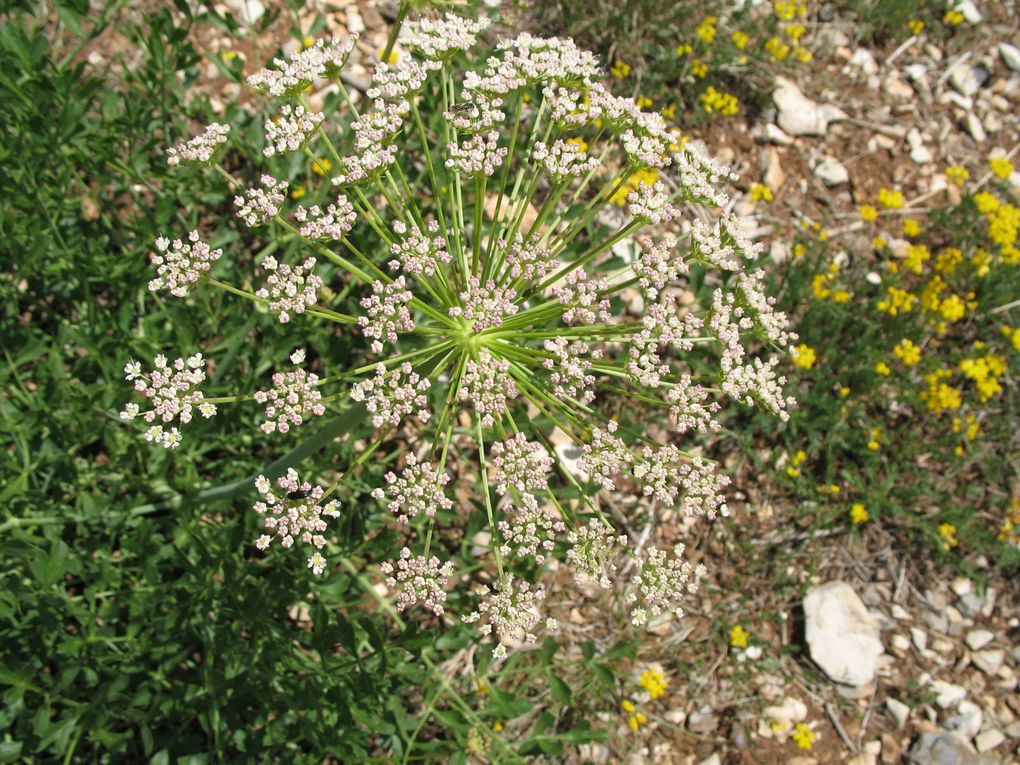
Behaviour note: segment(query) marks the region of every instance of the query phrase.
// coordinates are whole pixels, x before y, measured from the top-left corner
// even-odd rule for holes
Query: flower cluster
[[[226,142],[230,132],[230,126],[217,123],[210,123],[205,129],[202,134],[178,145],[167,149],[167,164],[171,166],[177,166],[183,161],[207,164],[213,161],[220,150]]]
[[[406,523],[420,513],[428,517],[433,517],[439,509],[450,510],[454,503],[444,494],[443,488],[449,481],[449,476],[445,473],[438,474],[431,464],[418,461],[414,454],[408,454],[407,467],[403,469],[399,476],[392,472],[386,474],[385,479],[388,485],[385,490],[377,488],[372,491],[372,496],[378,500],[389,499],[387,507],[401,523]]]
[[[198,282],[201,275],[208,272],[212,264],[222,256],[222,249],[213,249],[206,243],[201,241],[199,232],[195,230],[188,234],[188,244],[177,238],[172,243],[164,237],[157,238],[156,247],[160,254],[152,256],[151,261],[156,266],[158,277],[149,281],[148,286],[151,291],[165,289],[177,297],[184,297],[188,294],[190,287]]]
[[[264,527],[268,533],[260,536],[255,543],[258,549],[265,551],[276,537],[282,547],[287,550],[297,541],[315,548],[307,563],[313,574],[318,575],[325,571],[326,561],[319,551],[325,546],[326,540],[323,534],[329,526],[322,517],[339,518],[339,501],[332,500],[323,505],[318,504],[324,497],[324,490],[307,482],[300,482],[297,472],[291,468],[285,475],[278,478],[274,489],[271,481],[261,474],[256,480],[255,486],[261,498],[254,506],[255,512],[264,516]]]
[[[174,449],[182,443],[178,427],[163,427],[176,420],[181,426],[190,422],[196,409],[204,418],[210,418],[216,414],[216,405],[205,400],[204,394],[195,388],[206,380],[205,361],[200,353],[184,359],[179,357],[171,363],[161,354],[155,357],[152,372],[144,373],[138,361],[129,362],[124,368],[126,380],[134,382],[135,390],[151,401],[152,408],[142,413],[137,403],[128,403],[120,414],[121,419],[130,420],[140,417],[146,422],[153,423],[144,433],[145,439],[169,449]]]
[[[437,557],[413,556],[409,548],[405,547],[401,549],[400,557],[395,563],[385,562],[380,566],[381,571],[388,576],[385,583],[391,587],[399,587],[400,591],[396,605],[397,611],[402,611],[419,603],[437,616],[442,616],[444,612],[443,604],[447,598],[446,586],[455,569],[451,562],[442,563]]]
[[[265,286],[255,293],[256,297],[266,301],[271,311],[276,313],[281,324],[289,322],[292,314],[301,314],[310,306],[317,302],[317,292],[323,285],[323,280],[312,272],[317,260],[313,257],[307,258],[295,268],[279,262],[273,256],[267,256],[262,264],[262,268],[269,272]]]
[[[235,199],[238,218],[297,249],[296,266],[265,257],[266,284],[254,294],[211,278],[202,282],[267,306],[283,323],[298,316],[360,329],[366,338],[349,370],[322,379],[300,368],[274,374],[271,387],[253,398],[265,407],[264,432],[283,434],[332,405],[362,404],[373,426],[353,467],[333,474],[327,491],[289,475],[273,484],[261,478],[258,511],[268,517],[260,548],[278,536],[284,548],[299,540],[316,548],[307,563],[315,574],[325,570],[326,518],[333,517],[348,480],[373,454],[415,446],[370,494],[386,505],[402,542],[399,558],[381,565],[401,611],[417,604],[442,616],[454,565],[441,561],[474,502],[486,511],[489,551],[479,554],[484,585],[467,620],[494,638],[497,661],[556,622],[541,615],[546,592],[537,577],[559,557],[577,582],[624,593],[636,626],[679,605],[705,571],[652,546],[622,572],[616,566],[631,544],[600,512],[596,494],[638,487],[640,513],[661,502],[692,516],[726,514],[725,477],[681,439],[714,430],[723,395],[787,416],[777,356],[795,340],[759,276],[745,270],[761,250],[738,219],[721,211],[701,211],[680,231],[680,209],[690,204],[728,209],[730,171],[685,144],[663,116],[604,87],[597,59],[568,40],[523,35],[499,43],[482,65],[455,77],[454,54],[471,46],[486,24],[449,17],[408,23],[402,36],[409,54],[378,65],[364,101],[345,103],[335,116],[312,112],[295,97],[319,79],[336,80],[353,43],[317,43],[248,78],[251,87],[282,99],[277,119],[266,122],[267,156],[312,147],[332,158],[306,167],[299,187],[320,203],[305,208],[288,202],[289,181],[269,175]],[[632,395],[657,412],[664,429],[658,443],[645,436],[642,423],[618,422],[607,415],[618,398]],[[193,249],[175,254],[173,270],[159,271],[160,285],[191,287],[211,256]],[[716,272],[710,298],[683,299],[691,262]],[[193,373],[166,411],[184,421],[201,401]],[[478,469],[480,480],[457,485],[457,504],[446,495],[447,485],[467,467]],[[629,237],[639,246],[636,256],[623,258],[616,245]],[[426,121],[418,109],[437,100],[445,107]],[[615,201],[622,209],[601,217],[602,206]],[[573,442],[553,448],[550,431]],[[218,175],[243,188],[222,166]]]
[[[309,415],[321,416],[325,411],[321,394],[316,388],[319,381],[318,375],[308,373],[303,368],[292,371],[275,373],[272,378],[273,387],[268,390],[255,392],[254,397],[255,401],[265,405],[266,420],[260,427],[266,434],[275,432],[286,433],[293,427],[300,426]],[[304,351],[297,351],[290,357],[293,364],[303,363],[305,356]]]

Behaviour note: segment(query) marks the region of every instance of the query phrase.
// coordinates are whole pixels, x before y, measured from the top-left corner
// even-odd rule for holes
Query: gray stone
[[[948,709],[954,706],[965,698],[967,694],[965,689],[961,686],[942,681],[932,681],[931,687],[936,696],[936,702],[942,709]]]
[[[998,44],[998,51],[1001,58],[1005,65],[1013,71],[1020,72],[1020,48],[1005,42]]]
[[[972,96],[988,81],[989,73],[984,67],[962,64],[955,67],[949,78],[950,83],[960,93],[965,96]]]
[[[975,592],[970,592],[961,597],[958,604],[961,612],[969,617],[974,617],[979,614],[984,601]]]
[[[965,642],[972,651],[977,651],[983,648],[994,639],[994,634],[989,631],[981,629],[977,629],[968,632],[965,638]]]
[[[851,586],[839,580],[811,588],[803,601],[805,620],[805,635],[811,657],[833,681],[852,686],[864,686],[871,682],[876,674],[878,658],[883,652],[878,622],[866,608]]]
[[[978,734],[975,739],[975,746],[979,752],[987,752],[1001,745],[1006,739],[1002,732],[995,729],[989,729]]]
[[[984,720],[983,713],[980,707],[972,701],[962,700],[957,707],[957,714],[946,721],[945,728],[957,734],[964,739],[969,740],[975,736],[982,727]]]
[[[849,174],[845,166],[836,159],[829,156],[824,156],[814,169],[814,175],[828,187],[832,187],[847,183],[849,180]]]
[[[922,734],[917,740],[907,755],[907,762],[911,765],[989,765],[988,761],[979,755],[963,740],[954,734],[945,732],[928,732]]]
[[[988,675],[992,675],[996,674],[1002,665],[1005,658],[1005,652],[1001,649],[989,649],[975,652],[971,655],[971,659],[974,665],[983,672]]]
[[[975,4],[970,0],[962,0],[954,5],[954,9],[962,13],[966,21],[970,24],[979,24],[982,20],[982,16]]]
[[[773,93],[773,99],[778,111],[777,121],[780,128],[790,135],[821,136],[825,134],[830,123],[846,119],[846,113],[836,107],[829,105],[820,105],[803,95],[799,88],[792,81],[779,76],[776,80],[777,87]]]
[[[899,728],[903,727],[910,714],[910,707],[895,698],[887,697],[885,703],[888,710]]]
[[[719,721],[717,717],[709,711],[694,711],[689,714],[687,718],[687,726],[690,731],[701,734],[708,734],[713,732],[719,727]]]
[[[964,126],[968,134],[978,143],[982,143],[987,139],[987,135],[983,126],[979,118],[972,112],[967,112],[965,119]]]

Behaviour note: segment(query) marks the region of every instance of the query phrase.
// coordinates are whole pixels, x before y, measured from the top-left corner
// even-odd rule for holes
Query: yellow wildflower
[[[969,172],[965,166],[950,166],[945,169],[946,179],[958,187],[962,187],[965,182],[969,177]]]
[[[799,465],[803,463],[807,458],[807,454],[802,450],[798,450],[790,459],[790,463],[786,468],[786,472],[790,477],[797,478],[800,474]]]
[[[841,398],[847,398],[852,392],[850,387],[846,386],[839,386],[838,393]]]
[[[754,183],[750,189],[751,199],[755,201],[773,202],[773,193],[771,188],[764,184],[758,183]]]
[[[850,513],[851,519],[854,525],[859,525],[868,521],[870,516],[866,508],[861,503],[855,503],[851,506]]]
[[[797,723],[792,738],[796,743],[799,749],[809,750],[813,748],[813,743],[817,737],[813,730],[803,723]]]
[[[914,219],[907,218],[903,220],[902,225],[904,235],[910,237],[916,237],[921,233],[922,229],[920,224]]]
[[[973,196],[973,200],[978,209],[981,213],[986,215],[991,212],[995,211],[1001,204],[994,194],[987,192],[979,192]]]
[[[956,269],[963,261],[963,254],[958,248],[952,247],[948,247],[936,257],[935,270],[940,273],[949,274],[954,273]]]
[[[681,57],[691,54],[693,51],[693,46],[689,44],[682,44],[676,48],[676,56]]]
[[[740,50],[745,50],[750,38],[745,32],[738,30],[731,33],[731,39],[735,46]]]
[[[228,63],[236,59],[238,55],[236,51],[230,50],[226,50],[221,52],[220,56],[223,61]]]
[[[650,669],[642,672],[639,684],[642,687],[648,692],[650,700],[653,700],[664,695],[665,690],[669,683],[669,679],[659,669]]]
[[[792,250],[792,254],[794,258],[802,258],[806,251],[806,246],[802,243],[799,242],[794,245]]]
[[[878,216],[878,211],[873,205],[867,204],[863,204],[858,207],[858,209],[861,219],[866,222],[872,222],[876,220]]]
[[[938,533],[942,540],[943,549],[947,551],[958,546],[959,543],[956,537],[958,530],[953,524],[947,523],[943,523],[938,528]]]
[[[764,46],[765,50],[769,53],[773,61],[781,61],[785,59],[791,51],[791,47],[779,38],[774,36],[768,39]]]
[[[691,68],[692,74],[696,77],[701,78],[705,78],[708,72],[708,68],[707,64],[699,59],[695,59],[692,61]]]
[[[924,29],[925,25],[923,21],[918,19],[912,19],[907,22],[907,25],[912,35],[920,35]]]
[[[773,9],[776,16],[780,21],[790,21],[799,16],[802,18],[806,16],[807,10],[805,0],[776,0],[773,5]]]
[[[959,296],[951,295],[941,301],[939,308],[941,314],[948,322],[955,322],[962,318],[966,312],[966,307],[962,299]]]
[[[1020,327],[1014,328],[1008,325],[1002,325],[1001,330],[1002,334],[1006,336],[1010,341],[1014,349],[1018,352],[1020,352]]]
[[[709,45],[713,44],[717,31],[716,26],[718,19],[714,16],[707,16],[701,21],[696,29],[696,33],[703,42]]]
[[[882,188],[878,190],[877,199],[880,205],[886,209],[899,209],[903,207],[905,202],[901,192],[892,190],[886,188]]]
[[[302,41],[303,47],[307,49],[313,47],[315,43],[315,38],[311,36],[305,36]]]
[[[891,375],[891,370],[887,364],[883,361],[879,361],[875,366],[874,371],[878,374],[883,376],[887,376]]]
[[[868,449],[872,451],[878,451],[881,447],[882,430],[879,427],[871,428],[870,435],[870,439],[867,445]]]
[[[802,63],[808,63],[813,60],[813,53],[809,50],[801,46],[797,46],[793,52],[795,58]]]
[[[888,313],[895,316],[902,312],[906,313],[911,311],[914,303],[917,301],[917,297],[905,290],[890,286],[887,289],[888,298],[880,301],[875,305],[879,311]]]
[[[852,296],[850,292],[845,290],[834,290],[831,298],[834,303],[840,304],[848,302]]]
[[[647,718],[643,713],[639,712],[633,703],[626,699],[621,702],[621,709],[629,715],[627,723],[630,729],[634,732],[638,730],[640,726],[647,723]]]
[[[888,244],[887,240],[880,236],[875,236],[871,241],[873,247],[877,250],[883,250]]]
[[[292,189],[290,195],[292,199],[296,200],[300,199],[306,195],[306,190],[304,184],[295,184]]]
[[[643,109],[648,108],[654,105],[654,100],[644,95],[639,94],[635,100],[635,102],[639,109]]]
[[[327,174],[332,167],[330,160],[323,158],[316,158],[312,163],[312,172],[317,175],[322,176]]]
[[[748,640],[750,636],[750,633],[746,632],[741,625],[735,625],[730,631],[729,636],[730,646],[738,648],[746,648],[748,645]]]
[[[660,114],[666,119],[674,119],[676,115],[676,111],[677,107],[675,103],[672,103],[660,110]]]
[[[631,72],[631,66],[627,63],[621,60],[617,59],[610,70],[611,75],[618,80],[622,80],[629,76]]]
[[[796,366],[806,370],[812,368],[816,360],[816,353],[811,347],[802,343],[794,348],[792,356],[793,362]]]
[[[959,26],[965,20],[965,16],[961,11],[953,9],[946,12],[943,18],[943,22],[951,26]]]
[[[960,390],[941,381],[951,376],[950,370],[941,369],[924,376],[927,389],[920,392],[920,398],[925,401],[927,406],[932,412],[939,414],[945,411],[951,411],[959,408],[962,403],[962,395]]]
[[[993,174],[1000,179],[1008,179],[1014,170],[1012,163],[1007,159],[1000,157],[988,159],[988,165]]]
[[[921,355],[921,351],[919,347],[913,343],[910,339],[904,338],[894,347],[893,351],[897,358],[907,366],[911,366],[915,365],[920,361]]]

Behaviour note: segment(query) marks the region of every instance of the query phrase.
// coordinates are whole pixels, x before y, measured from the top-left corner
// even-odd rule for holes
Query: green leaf
[[[572,692],[569,686],[557,676],[550,672],[548,677],[550,684],[550,690],[552,698],[559,703],[565,705],[569,705],[572,700]]]

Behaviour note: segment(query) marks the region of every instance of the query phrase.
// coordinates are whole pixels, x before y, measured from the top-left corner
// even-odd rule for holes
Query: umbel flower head
[[[299,242],[298,252],[263,259],[264,279],[245,273],[238,282],[265,284],[254,293],[208,277],[208,264],[220,255],[198,247],[159,242],[164,256],[155,284],[181,296],[208,285],[260,304],[282,322],[328,321],[363,338],[363,358],[340,366],[324,355],[313,373],[300,353],[291,358],[297,368],[275,373],[254,398],[266,411],[252,415],[266,433],[282,436],[328,410],[364,406],[375,432],[354,464],[313,486],[290,474],[275,484],[261,479],[257,507],[268,529],[257,545],[310,543],[312,573],[324,572],[332,516],[364,461],[409,446],[373,491],[380,523],[391,523],[403,541],[398,559],[380,563],[401,610],[418,605],[438,616],[451,608],[494,638],[497,661],[553,624],[541,573],[557,558],[588,591],[615,590],[636,625],[679,609],[683,595],[694,590],[705,569],[684,559],[682,545],[666,551],[644,543],[639,554],[600,509],[618,491],[634,492],[649,507],[711,517],[726,513],[725,476],[686,443],[693,433],[711,433],[723,397],[788,416],[776,359],[795,339],[752,268],[759,251],[737,218],[710,209],[727,207],[730,171],[687,145],[662,117],[608,91],[597,59],[568,40],[521,35],[497,44],[476,66],[461,66],[486,24],[449,17],[405,24],[403,40],[412,54],[378,67],[366,99],[324,116],[294,103],[306,89],[333,84],[346,96],[339,73],[353,42],[319,43],[248,77],[252,88],[280,100],[266,124],[266,166],[247,173],[259,183],[233,178],[207,149],[175,150],[170,161],[206,164],[232,187],[239,220],[264,235]],[[488,520],[487,585],[447,598],[450,582],[466,582],[449,560],[459,548],[464,517],[479,508]],[[149,418],[188,422],[191,406],[201,405],[197,374],[182,372],[135,383],[158,404]],[[613,420],[606,405],[630,396],[665,433],[655,441],[637,424]],[[694,269],[714,271],[715,292],[696,304],[678,299]],[[287,198],[288,187],[314,188],[319,204],[305,209]],[[553,434],[572,441],[581,458],[569,465],[553,445]],[[196,145],[212,148],[226,131],[214,125]],[[281,178],[281,168],[314,167],[302,178]],[[452,480],[472,469],[478,480],[457,486]],[[634,256],[625,259],[615,254],[624,241]],[[607,212],[619,198],[627,200],[623,212]]]

